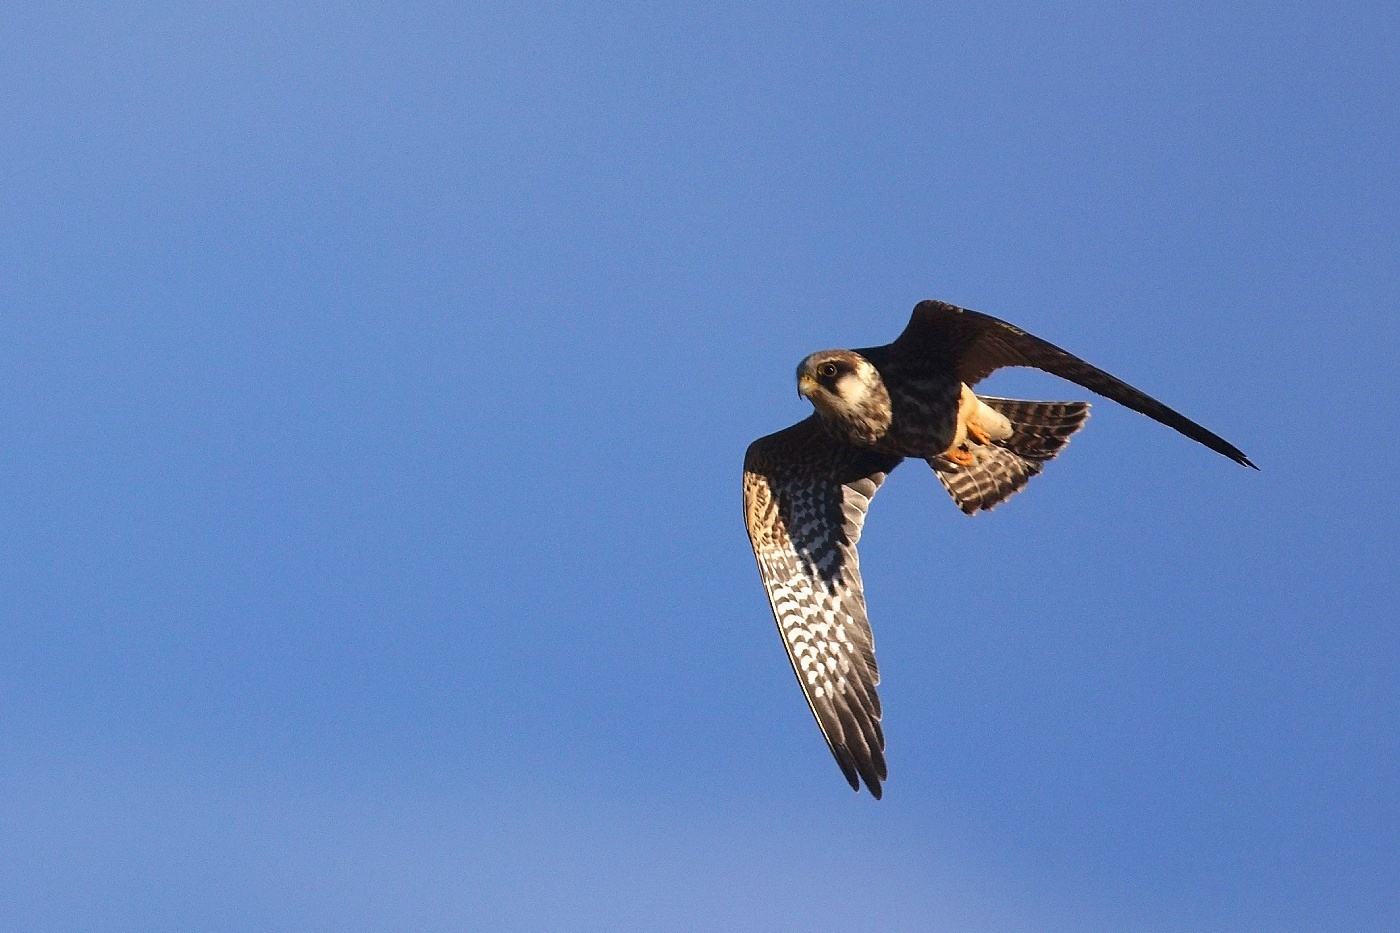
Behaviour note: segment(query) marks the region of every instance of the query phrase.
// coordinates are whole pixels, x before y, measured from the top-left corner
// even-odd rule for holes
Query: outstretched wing
[[[1255,467],[1245,454],[1227,441],[1139,390],[1058,347],[997,318],[938,301],[921,301],[915,308],[909,324],[891,348],[896,357],[925,361],[948,368],[970,387],[1000,367],[1034,367],[1064,378],[1158,421],[1245,466]]]
[[[886,476],[902,459],[842,444],[829,436],[814,417],[754,442],[747,451],[744,468],[745,519],[760,573],[792,666],[827,743],[854,790],[862,780],[877,800],[887,774],[877,686],[879,678],[863,593],[856,548],[869,503]]]

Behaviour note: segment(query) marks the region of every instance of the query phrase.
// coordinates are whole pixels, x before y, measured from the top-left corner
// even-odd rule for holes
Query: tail
[[[1014,400],[979,396],[984,403],[1006,417],[1012,424],[1012,435],[986,446],[970,443],[966,446],[975,458],[971,466],[960,466],[940,457],[930,458],[928,462],[962,511],[970,515],[980,510],[989,510],[1019,491],[1053,459],[1088,419],[1090,405],[1085,402],[1045,402]]]

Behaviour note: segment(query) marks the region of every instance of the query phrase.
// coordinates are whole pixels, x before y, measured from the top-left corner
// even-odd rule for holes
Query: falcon
[[[806,357],[797,368],[798,392],[813,404],[814,413],[803,421],[755,441],[747,450],[744,466],[745,519],[760,575],[793,669],[828,746],[854,791],[863,783],[877,800],[887,777],[876,664],[856,549],[870,502],[890,472],[907,456],[925,460],[961,510],[969,515],[992,508],[1022,489],[1084,424],[1090,410],[1087,402],[1038,402],[979,396],[971,388],[999,367],[1036,367],[1152,418],[1244,466],[1258,469],[1237,447],[1137,389],[1069,353],[1000,319],[935,300],[918,303],[906,328],[893,343],[875,348],[821,351]]]

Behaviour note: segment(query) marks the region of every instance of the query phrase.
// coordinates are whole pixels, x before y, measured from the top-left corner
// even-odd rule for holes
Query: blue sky
[[[1392,4],[1251,4],[1143,9],[1025,5],[584,5],[11,4],[0,28],[0,300],[0,839],[0,923],[22,930],[1378,930],[1400,918],[1400,643],[1396,564],[1400,323],[1400,17]],[[850,793],[822,743],[782,654],[741,526],[739,468],[748,441],[804,417],[792,370],[813,349],[886,343],[927,296],[1002,315],[1118,374],[1235,442],[1263,468],[1255,474],[1109,402],[1031,489],[991,515],[963,518],[921,464],[903,466],[875,501],[861,551],[882,671],[891,776],[883,802]],[[987,384],[997,394],[1079,399],[1078,388],[1017,371]]]

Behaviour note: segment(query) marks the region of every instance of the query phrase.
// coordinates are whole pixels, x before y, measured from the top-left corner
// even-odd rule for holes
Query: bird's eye
[[[836,363],[828,362],[820,367],[819,372],[821,376],[829,378],[837,376],[838,371]]]

